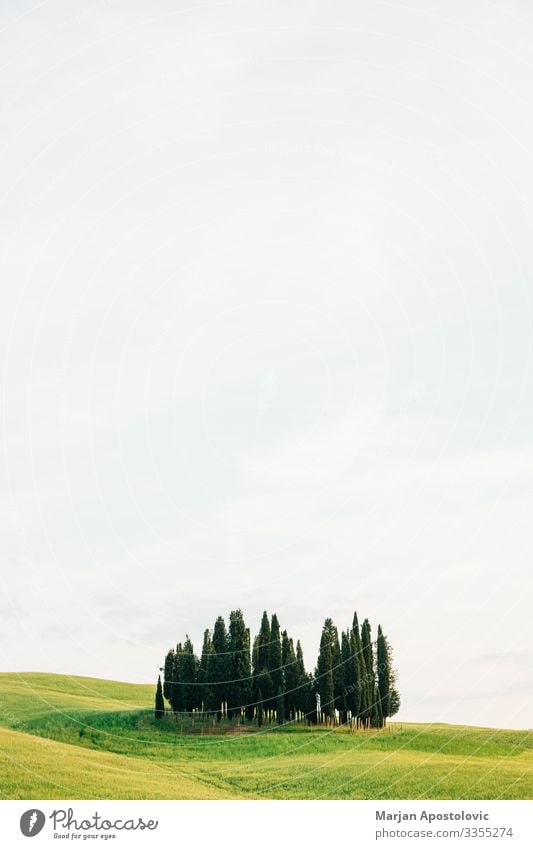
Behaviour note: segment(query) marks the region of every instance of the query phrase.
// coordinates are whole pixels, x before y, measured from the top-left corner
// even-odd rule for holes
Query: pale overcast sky
[[[240,605],[254,634],[263,608],[277,611],[283,628],[302,639],[307,666],[313,668],[323,619],[330,614],[341,629],[355,611],[384,627],[395,647],[404,719],[519,727],[532,726],[531,609],[533,530],[532,276],[533,272],[533,7],[526,1],[321,2],[306,0],[194,3],[109,0],[34,3],[4,0],[0,8],[1,288],[2,399],[0,669],[53,671],[152,683],[166,650],[188,631],[198,645],[203,628]]]

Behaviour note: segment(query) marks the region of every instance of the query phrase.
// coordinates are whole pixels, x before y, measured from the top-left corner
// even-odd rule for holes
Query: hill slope
[[[7,729],[0,727],[0,798],[19,799],[165,799],[196,799],[233,798],[233,794],[202,783],[198,779],[179,770],[166,769],[157,763],[112,753],[98,752]]]
[[[346,729],[268,728],[256,733],[218,733],[198,722],[191,728],[169,718],[157,723],[153,717],[153,687],[102,680],[35,673],[0,674],[0,737],[0,794],[5,798],[474,798],[533,798],[533,754],[531,733],[444,725],[396,725],[384,732],[349,733]]]
[[[0,703],[4,716],[0,715],[0,723],[5,726],[5,712],[13,711],[13,716],[20,720],[64,710],[110,710],[148,708],[152,706],[154,698],[154,690],[153,686],[126,683],[86,677],[41,673],[0,673]]]

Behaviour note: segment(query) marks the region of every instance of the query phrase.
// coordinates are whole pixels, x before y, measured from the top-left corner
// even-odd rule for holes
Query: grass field
[[[496,799],[533,798],[533,738],[528,732],[476,728],[467,726],[395,724],[388,730],[351,733],[343,728],[269,727],[235,733],[233,726],[224,726],[219,734],[198,722],[191,728],[169,718],[158,722],[152,717],[153,687],[93,679],[44,674],[0,673],[0,793],[3,798],[180,798],[185,799],[262,798],[303,799],[394,798]]]

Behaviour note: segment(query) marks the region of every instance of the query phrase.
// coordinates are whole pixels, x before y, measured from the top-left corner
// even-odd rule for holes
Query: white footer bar
[[[0,844],[7,847],[28,846],[38,847],[84,845],[127,847],[158,847],[168,849],[184,846],[200,849],[232,849],[245,846],[249,849],[299,849],[303,847],[337,849],[377,847],[466,847],[487,846],[531,849],[533,845],[533,802],[528,801],[267,801],[17,801],[0,801]]]

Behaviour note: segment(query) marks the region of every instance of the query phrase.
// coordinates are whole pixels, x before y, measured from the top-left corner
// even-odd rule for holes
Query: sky
[[[355,612],[385,629],[394,648],[403,719],[523,728],[532,727],[531,604],[533,529],[532,277],[533,273],[533,120],[531,115],[533,12],[527,0],[322,3],[306,0],[199,3],[98,0],[76,3],[3,0],[0,10],[0,230],[1,463],[0,468],[0,670],[57,672],[153,683],[166,651],[188,632],[198,649],[203,629],[239,606],[254,634],[265,607],[303,646],[307,667],[313,670],[324,617],[345,629]]]

